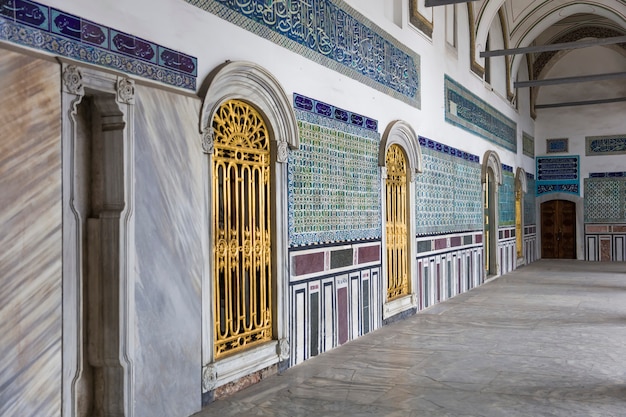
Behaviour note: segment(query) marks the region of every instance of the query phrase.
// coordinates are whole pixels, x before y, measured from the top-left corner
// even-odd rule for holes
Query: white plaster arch
[[[540,19],[536,24],[529,28],[522,34],[520,35],[519,39],[513,47],[520,48],[530,46],[534,40],[546,30],[568,16],[579,13],[590,13],[589,6],[593,7],[594,14],[604,17],[616,23],[621,27],[626,26],[626,19],[620,17],[617,12],[603,7],[597,4],[583,3],[571,4],[553,10]],[[514,55],[511,65],[511,85],[516,80],[518,71],[525,55]]]
[[[418,138],[410,124],[401,120],[397,120],[390,123],[387,127],[382,137],[379,149],[379,156],[378,160],[379,166],[384,167],[386,163],[385,160],[387,151],[392,144],[397,144],[403,148],[406,152],[409,164],[409,170],[411,174],[410,181],[415,182],[415,173],[421,173],[423,169],[422,154]]]
[[[211,147],[212,143],[211,124],[216,111],[224,101],[231,99],[239,99],[253,104],[256,109],[264,116],[270,130],[271,140],[278,144],[279,162],[287,162],[282,157],[286,156],[286,145],[295,150],[299,147],[299,137],[296,117],[289,99],[280,84],[274,76],[261,66],[247,61],[228,61],[219,67],[210,75],[209,84],[201,110],[200,125],[200,130],[203,134],[203,145]]]
[[[204,159],[205,193],[205,213],[203,243],[205,253],[212,254],[213,239],[212,178],[213,132],[212,123],[216,112],[225,101],[232,99],[244,101],[254,107],[263,117],[270,135],[272,156],[271,175],[272,198],[271,202],[272,220],[272,271],[274,275],[273,290],[275,298],[273,325],[274,340],[216,361],[213,352],[213,256],[208,256],[203,267],[202,284],[202,320],[203,324],[202,341],[202,392],[210,397],[211,390],[289,359],[290,355],[289,335],[288,252],[287,162],[289,149],[299,148],[299,136],[297,122],[290,100],[274,76],[257,64],[245,61],[227,61],[212,72],[206,81],[208,85],[200,115],[200,130],[203,134],[202,149],[208,157]]]
[[[524,193],[527,193],[527,180],[526,173],[524,169],[520,167],[518,167],[516,171],[516,177],[515,175],[516,183],[518,180],[521,187],[521,191]]]
[[[410,182],[407,186],[407,209],[408,213],[407,220],[408,224],[407,239],[407,258],[409,265],[410,294],[390,301],[385,300],[383,311],[383,319],[387,319],[395,315],[412,308],[419,308],[419,293],[417,277],[417,266],[416,262],[417,252],[415,241],[416,230],[414,213],[415,207],[415,188],[413,184],[416,178],[416,174],[422,172],[422,156],[418,138],[410,124],[401,120],[395,120],[390,123],[385,130],[379,148],[379,164],[383,181],[387,179],[386,162],[387,151],[391,145],[396,144],[403,148],[408,160]],[[384,274],[383,288],[387,288],[387,252],[386,247],[382,252],[382,261]],[[381,190],[381,203],[382,218],[386,219],[386,193],[384,184]],[[386,227],[383,227],[382,241],[386,243],[387,237]]]
[[[477,26],[475,41],[475,52],[474,60],[484,66],[484,58],[480,58],[480,52],[484,50],[486,45],[486,42],[493,19],[497,16],[499,10],[505,2],[507,0],[491,0],[487,2],[486,6],[480,15],[479,20],[476,24]]]
[[[487,169],[490,168],[493,170],[495,178],[497,185],[501,185],[503,180],[502,175],[502,165],[500,159],[498,155],[495,151],[490,150],[484,153],[483,162],[481,170],[481,182],[485,183],[487,179]]]

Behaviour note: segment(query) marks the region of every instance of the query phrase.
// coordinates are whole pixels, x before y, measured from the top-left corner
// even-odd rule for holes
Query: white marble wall
[[[201,140],[198,131],[200,100],[150,88],[138,86],[136,91],[135,182],[136,307],[135,376],[135,417],[171,416],[188,416],[201,408],[201,271],[206,254],[202,252],[201,223],[206,215],[203,205],[203,184]]]
[[[62,249],[61,170],[60,79],[59,64],[0,49],[0,359],[0,416],[59,416],[61,411],[61,355]]]

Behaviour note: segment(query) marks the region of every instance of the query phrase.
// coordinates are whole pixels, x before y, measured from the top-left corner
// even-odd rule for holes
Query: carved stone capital
[[[282,163],[287,162],[289,154],[289,150],[287,142],[283,141],[279,142],[278,141],[277,152],[277,162]]]
[[[117,98],[118,102],[125,104],[134,104],[135,92],[135,81],[127,78],[118,77],[116,88],[117,92]]]
[[[202,137],[202,148],[204,153],[208,154],[212,154],[214,150],[214,130],[211,126],[203,132]]]
[[[82,96],[84,95],[84,91],[82,74],[80,70],[77,66],[73,65],[67,65],[64,70],[62,77],[64,90],[69,93]]]
[[[212,390],[216,388],[217,382],[217,367],[211,363],[203,368],[202,377],[202,386],[203,392],[207,392]]]
[[[419,299],[418,298],[418,294],[416,293],[412,293],[411,296],[411,304],[414,306],[418,306]]]
[[[381,167],[381,179],[385,180],[386,178],[387,180],[387,168],[385,167]]]
[[[283,361],[290,358],[290,349],[289,340],[285,338],[281,338],[277,346],[277,353],[279,357],[280,360]]]

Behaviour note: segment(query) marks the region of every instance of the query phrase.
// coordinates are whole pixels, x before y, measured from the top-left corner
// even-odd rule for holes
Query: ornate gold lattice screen
[[[229,100],[219,108],[213,120],[214,138],[213,179],[214,245],[214,275],[215,359],[239,351],[272,338],[271,249],[270,212],[270,145],[267,129],[258,112],[246,103],[236,100]]]
[[[408,265],[407,243],[408,235],[407,212],[407,162],[403,149],[398,145],[392,144],[387,151],[386,158],[387,177],[386,182],[386,237],[387,259],[387,299],[391,300],[409,294]]]

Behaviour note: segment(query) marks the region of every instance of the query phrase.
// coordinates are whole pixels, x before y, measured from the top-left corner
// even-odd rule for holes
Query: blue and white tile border
[[[197,59],[193,57],[157,44],[48,6],[28,0],[0,0],[0,42],[6,42],[108,68],[128,74],[148,79],[184,89],[195,91],[197,74]]]

